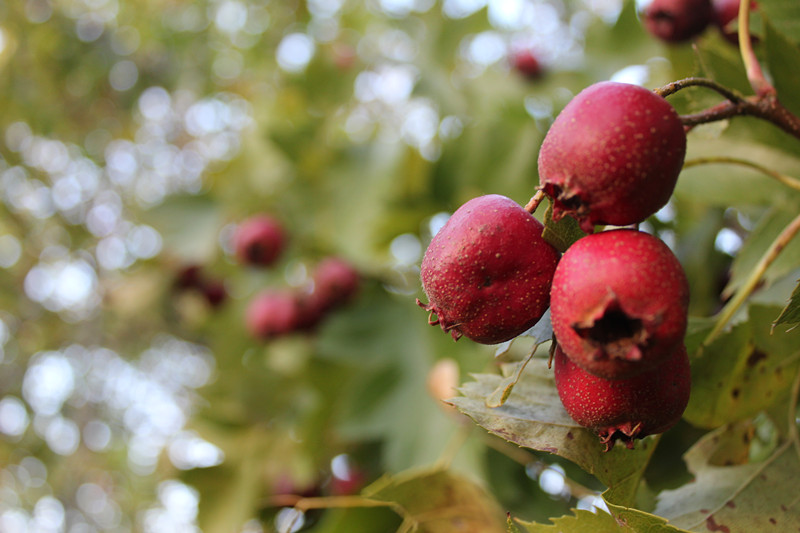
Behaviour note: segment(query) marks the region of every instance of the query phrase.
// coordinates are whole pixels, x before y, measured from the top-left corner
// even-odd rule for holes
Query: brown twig
[[[775,93],[756,95],[745,98],[737,102],[728,100],[698,113],[680,116],[684,126],[692,127],[697,125],[731,118],[735,116],[751,116],[768,121],[796,138],[800,139],[800,118],[793,114],[780,103]]]

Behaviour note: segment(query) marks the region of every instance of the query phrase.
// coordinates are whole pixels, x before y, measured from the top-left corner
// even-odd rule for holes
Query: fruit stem
[[[773,170],[753,162],[733,157],[719,156],[705,157],[684,161],[684,168],[706,164],[727,163],[740,165],[755,169],[775,179],[785,185],[796,190],[800,190],[800,180]]]
[[[660,96],[667,97],[687,87],[698,86],[709,88],[717,92],[728,100],[737,103],[743,101],[744,97],[735,91],[728,88],[711,79],[699,77],[689,77],[669,83],[652,91]]]
[[[747,77],[756,95],[761,96],[776,95],[776,90],[766,79],[753,49],[750,31],[750,15],[751,0],[740,1],[738,17],[738,35],[740,46],[740,50],[745,68]]]
[[[725,306],[720,313],[713,328],[704,341],[702,346],[707,346],[716,339],[730,320],[755,289],[768,267],[772,264],[787,245],[800,231],[800,214],[777,236],[742,286]]]
[[[544,198],[545,194],[543,190],[539,189],[524,207],[525,210],[530,213],[533,214],[538,207],[538,206]]]

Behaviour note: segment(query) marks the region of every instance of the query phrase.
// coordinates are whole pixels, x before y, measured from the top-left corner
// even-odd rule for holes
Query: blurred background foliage
[[[533,341],[522,338],[496,359],[494,348],[452,339],[429,325],[414,299],[421,295],[417,267],[428,240],[453,210],[473,196],[498,192],[524,205],[535,191],[537,149],[552,119],[574,94],[593,82],[612,78],[653,88],[689,75],[704,75],[745,93],[750,92],[738,50],[711,28],[692,45],[666,46],[644,33],[631,0],[17,0],[0,3],[0,500],[0,532],[148,532],[389,531],[419,523],[424,531],[453,531],[455,513],[467,531],[504,531],[506,512],[532,522],[606,506],[600,496],[606,485],[560,456],[516,446],[487,432],[443,402],[472,373],[500,374],[500,367],[529,353]],[[670,204],[644,225],[675,249],[689,275],[698,336],[800,206],[800,195],[752,169],[729,165],[702,165],[685,170]],[[765,458],[791,433],[784,416],[797,359],[797,337],[776,341],[762,333],[785,305],[800,271],[800,246],[795,241],[768,272],[750,319],[745,308],[734,331],[713,348],[723,357],[756,343],[764,353],[779,354],[783,377],[760,381],[778,392],[747,407],[720,404],[721,392],[701,387],[685,421],[663,437],[645,473],[636,506],[652,512],[657,492],[678,489],[695,476],[681,458],[708,430],[738,422],[726,435],[752,434]],[[349,260],[363,275],[359,297],[312,332],[262,342],[249,336],[242,316],[251,297],[263,288],[301,287],[319,261],[332,254]],[[740,117],[692,130],[688,158],[728,155],[751,160],[800,177],[800,143],[768,123]],[[757,51],[790,109],[799,110],[800,14],[792,1],[762,0],[753,25],[761,40]],[[255,213],[270,213],[285,223],[291,243],[277,264],[266,270],[239,265],[232,256],[231,235],[240,221]],[[218,304],[174,286],[180,271],[191,264],[224,286],[226,298]],[[669,99],[682,113],[695,112],[720,100],[704,89],[687,89]],[[372,506],[357,500],[316,500],[330,509],[293,510],[293,495],[332,497],[363,492]],[[515,52],[533,49],[544,72],[535,79],[513,68]],[[617,530],[600,515],[580,512],[568,519],[593,531]],[[748,388],[747,377],[704,361],[703,373]],[[694,447],[697,465],[709,459]]]

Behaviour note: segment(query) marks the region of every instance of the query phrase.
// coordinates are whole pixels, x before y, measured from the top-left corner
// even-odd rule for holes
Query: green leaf
[[[800,323],[800,284],[798,284],[792,292],[789,302],[778,317],[773,324],[773,327],[783,324],[794,326]]]
[[[791,43],[784,34],[778,31],[770,21],[765,18],[765,38],[766,62],[770,72],[780,100],[787,108],[795,114],[800,114],[800,94],[797,90],[800,85],[800,49],[796,43]]]
[[[553,220],[553,203],[548,197],[548,206],[544,215],[544,230],[541,237],[561,252],[565,252],[574,242],[586,235],[580,228],[577,221],[573,218],[569,216],[565,216],[557,221]]]
[[[796,45],[800,45],[800,4],[794,0],[758,0],[758,10],[763,12],[768,17],[775,28],[789,39]]]
[[[797,505],[797,479],[800,474],[800,458],[792,441],[785,442],[764,462],[729,466],[716,466],[712,461],[722,445],[731,438],[729,428],[724,427],[707,435],[688,451],[685,457],[688,468],[695,476],[695,481],[677,489],[662,491],[655,512],[668,518],[676,526],[698,531],[721,531],[749,533],[785,531],[795,528],[800,521],[800,509]]]
[[[473,376],[476,381],[465,383],[460,390],[463,396],[448,400],[483,428],[496,435],[517,445],[558,455],[572,461],[610,488],[609,498],[616,503],[631,504],[638,486],[638,482],[654,448],[658,437],[650,437],[638,442],[634,451],[617,445],[607,453],[595,434],[575,423],[563,408],[556,390],[552,375],[545,358],[534,358],[506,402],[501,407],[491,408],[486,405],[486,401],[503,381],[503,375],[477,374]]]
[[[448,533],[453,531],[505,532],[505,514],[494,499],[478,485],[469,479],[449,471],[439,469],[430,471],[408,471],[397,475],[384,477],[365,489],[362,494],[371,499],[394,503],[399,507],[406,521],[417,526],[416,531],[420,533]]]
[[[777,312],[775,307],[750,306],[749,311],[749,321],[740,323],[694,355],[692,359],[692,395],[683,417],[695,426],[711,428],[749,417],[768,407],[789,390],[792,378],[800,365],[799,332],[770,335],[772,320]]]
[[[578,533],[635,533],[647,531],[649,533],[678,533],[684,531],[667,524],[663,518],[634,509],[609,505],[612,514],[603,511],[593,512],[582,510],[573,510],[574,515],[549,519],[553,524],[540,524],[520,522],[529,533],[559,533],[563,532]]]

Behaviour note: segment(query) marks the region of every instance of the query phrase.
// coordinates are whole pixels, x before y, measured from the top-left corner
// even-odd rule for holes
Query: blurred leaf
[[[501,510],[496,501],[473,481],[455,473],[443,470],[408,472],[386,477],[366,488],[363,493],[367,497],[378,500],[395,503],[401,507],[406,518],[419,526],[419,533],[448,533],[459,530],[485,533],[502,532],[506,531],[504,524],[505,513]]]
[[[749,311],[749,321],[740,323],[698,352],[692,359],[692,394],[683,418],[697,426],[711,428],[751,416],[768,407],[785,395],[800,364],[800,351],[798,347],[799,332],[769,334],[777,309],[770,307],[750,306]]]
[[[769,18],[775,29],[793,41],[795,45],[800,45],[800,4],[792,0],[758,0],[758,10],[763,11]]]
[[[711,460],[731,437],[738,438],[736,433],[729,433],[727,428],[723,427],[700,440],[684,457],[690,470],[696,477],[695,481],[677,489],[662,492],[655,512],[668,518],[677,526],[695,530],[728,531],[732,533],[787,531],[800,523],[800,510],[796,507],[797,495],[796,480],[800,472],[800,458],[792,441],[785,442],[764,462],[729,466],[714,466]]]
[[[183,195],[170,197],[156,207],[146,212],[142,218],[146,222],[159,230],[163,238],[165,248],[187,262],[205,263],[211,259],[218,249],[217,237],[222,224],[222,217],[217,203],[208,196],[192,196]]]
[[[503,377],[499,375],[477,374],[473,376],[476,381],[465,383],[460,391],[463,395],[449,401],[478,424],[490,432],[520,446],[556,454],[575,463],[609,487],[609,500],[622,505],[631,504],[638,486],[638,482],[654,448],[657,438],[647,438],[637,442],[634,451],[621,446],[616,446],[606,453],[597,435],[581,427],[572,420],[562,406],[546,359],[534,358],[506,402],[501,407],[491,408],[486,405],[486,401],[501,384]]]
[[[731,278],[723,294],[730,295],[740,288],[776,238],[797,215],[800,204],[794,201],[788,201],[774,204],[762,218],[751,232],[738,252],[732,266]],[[775,260],[767,269],[762,278],[765,284],[769,285],[788,274],[800,265],[800,238],[795,238],[785,246]]]
[[[780,314],[773,324],[773,327],[783,324],[787,324],[791,326],[794,326],[800,323],[800,283],[795,288],[791,295],[790,300],[786,307],[782,310]]]
[[[779,32],[769,20],[765,20],[765,42],[767,66],[771,75],[780,100],[786,107],[796,115],[800,115],[800,95],[797,91],[797,87],[800,87],[800,48],[797,43],[791,43],[785,35]],[[800,24],[796,30],[800,34]]]

